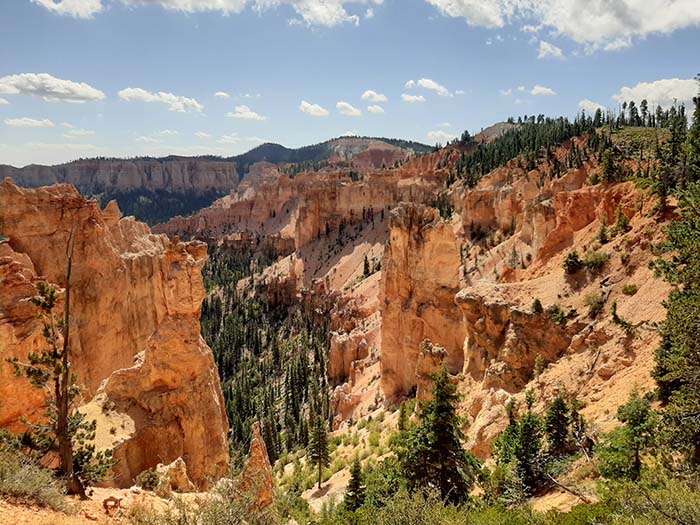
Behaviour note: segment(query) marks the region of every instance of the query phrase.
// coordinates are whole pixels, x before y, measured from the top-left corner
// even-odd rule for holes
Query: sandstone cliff
[[[0,187],[0,233],[7,238],[0,246],[1,309],[0,328],[3,356],[25,359],[28,353],[44,344],[39,321],[28,299],[36,294],[35,283],[41,279],[65,288],[66,248],[70,235],[74,241],[71,318],[71,345],[74,369],[86,400],[92,399],[83,410],[98,420],[98,446],[113,446],[118,460],[115,483],[127,487],[142,470],[183,457],[191,480],[201,489],[226,472],[228,461],[227,434],[228,428],[217,371],[210,350],[200,336],[199,315],[204,293],[201,270],[206,258],[206,247],[200,243],[184,243],[151,234],[146,224],[123,218],[114,202],[101,211],[96,201],[87,201],[70,185],[59,185],[33,190],[17,188],[8,179]],[[5,359],[0,364],[0,426],[21,429],[20,417],[37,417],[41,411],[41,396],[22,379],[13,377]]]
[[[59,183],[74,184],[82,194],[98,194],[104,192],[112,194],[138,190],[163,190],[171,192],[189,192],[194,194],[211,191],[226,192],[236,187],[239,179],[235,163],[231,161],[170,157],[166,159],[87,159],[54,166],[31,165],[21,168],[0,164],[0,178],[11,177],[18,185],[33,188]]]
[[[381,383],[386,398],[407,395],[417,384],[417,364],[422,342],[426,338],[445,349],[445,364],[451,373],[461,373],[464,362],[462,347],[465,335],[460,313],[454,302],[454,297],[459,288],[460,257],[458,244],[451,224],[441,220],[436,209],[419,205],[405,204],[392,211],[390,244],[385,253],[383,262],[380,306],[382,315]]]

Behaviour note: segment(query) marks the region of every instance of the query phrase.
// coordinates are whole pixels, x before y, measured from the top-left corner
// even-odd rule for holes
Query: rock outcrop
[[[380,305],[382,316],[382,349],[381,360],[382,388],[386,397],[390,399],[407,394],[417,386],[417,363],[423,340],[428,339],[446,350],[445,363],[451,373],[461,373],[464,363],[463,344],[465,333],[461,313],[454,303],[454,298],[459,289],[460,254],[456,238],[450,223],[441,220],[437,209],[415,204],[403,204],[392,212],[390,244],[385,251],[383,260]]]
[[[204,243],[184,243],[151,233],[147,225],[122,217],[114,202],[101,211],[97,202],[84,199],[72,185],[57,185],[33,190],[20,188],[6,180],[0,187],[0,223],[5,240],[0,245],[0,271],[1,285],[0,338],[4,357],[27,358],[27,354],[45,344],[41,332],[41,323],[28,299],[36,295],[36,281],[43,280],[65,290],[69,239],[74,247],[71,283],[71,347],[73,366],[84,400],[94,399],[81,409],[98,421],[97,446],[114,448],[117,460],[115,484],[127,487],[141,471],[183,457],[192,483],[201,489],[225,473],[228,465],[227,423],[220,383],[211,352],[200,335],[199,315],[204,293],[201,270],[207,256]],[[4,358],[0,365],[0,426],[18,430],[21,426],[20,417],[39,417],[43,399],[23,378],[14,378]]]
[[[206,160],[207,159],[170,157],[166,159],[95,159],[79,160],[64,164],[52,166],[31,165],[21,168],[0,164],[0,180],[10,176],[19,186],[35,188],[58,183],[74,184],[82,194],[95,194],[106,192],[113,194],[139,190],[200,193],[213,191],[228,192],[237,186],[239,179],[235,163],[230,161]]]
[[[500,297],[498,286],[487,286],[482,287],[466,288],[456,295],[456,301],[462,311],[467,334],[464,344],[466,358],[465,373],[481,383],[484,389],[501,389],[511,393],[518,392],[533,378],[536,363],[540,362],[544,366],[559,359],[569,346],[573,337],[584,325],[580,323],[557,324],[547,312],[538,313],[512,305]]]
[[[274,504],[274,482],[273,471],[269,459],[266,446],[261,433],[259,422],[253,423],[251,443],[248,458],[240,477],[240,485],[242,494],[252,495],[257,503],[257,508],[261,510],[269,507]]]

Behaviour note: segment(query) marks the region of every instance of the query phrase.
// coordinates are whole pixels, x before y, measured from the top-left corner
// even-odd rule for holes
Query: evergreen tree
[[[433,379],[433,397],[429,402],[421,404],[420,418],[422,423],[408,432],[405,448],[398,450],[400,462],[410,488],[436,488],[444,500],[455,503],[464,501],[475,481],[480,470],[479,462],[472,454],[465,451],[461,442],[463,438],[460,419],[456,413],[455,405],[459,397],[444,365]]]
[[[103,478],[114,464],[111,450],[98,452],[93,442],[96,430],[96,420],[87,421],[85,415],[76,410],[81,390],[76,383],[76,376],[71,374],[70,319],[70,295],[73,239],[69,241],[64,311],[62,320],[57,320],[54,310],[58,301],[58,293],[55,287],[43,281],[37,283],[38,295],[30,301],[38,307],[43,324],[43,334],[48,347],[28,355],[28,363],[21,362],[16,358],[8,359],[14,368],[15,374],[25,376],[34,387],[45,390],[47,397],[45,421],[30,425],[30,430],[23,438],[23,443],[29,451],[43,458],[50,453],[58,456],[58,473],[66,480],[68,492],[86,499],[85,486]]]
[[[559,394],[552,402],[549,406],[545,421],[545,427],[550,451],[554,454],[560,454],[565,452],[569,439],[569,423],[570,425],[569,407],[563,397]]]
[[[327,430],[325,421],[320,416],[316,415],[313,419],[310,430],[308,451],[311,464],[318,468],[318,488],[321,488],[323,468],[329,466],[330,462],[329,446]]]
[[[351,476],[344,497],[344,505],[347,510],[353,512],[363,505],[365,498],[365,486],[363,483],[362,468],[358,457],[356,456],[350,471]]]
[[[600,171],[600,180],[605,183],[610,183],[616,181],[616,167],[614,161],[613,153],[611,149],[606,149],[603,153],[602,157],[602,161]]]
[[[408,428],[408,418],[406,406],[406,402],[402,402],[400,406],[399,411],[398,422],[397,427],[399,432],[405,432]]]
[[[633,392],[629,401],[618,409],[617,418],[624,424],[610,433],[599,448],[600,468],[602,474],[609,478],[626,478],[635,481],[640,478],[642,463],[641,458],[643,451],[654,444],[654,440],[656,428],[656,416],[647,400],[640,397],[637,392]]]
[[[363,276],[366,277],[370,275],[370,266],[369,261],[367,255],[364,256],[363,271]]]
[[[693,180],[698,181],[700,178],[700,73],[697,77],[698,83],[698,95],[693,98],[694,107],[693,116],[693,123],[690,128],[687,138],[689,162],[693,171]]]
[[[672,256],[656,261],[655,269],[676,287],[670,294],[667,304],[667,317],[662,330],[662,341],[656,355],[656,366],[653,374],[659,387],[660,396],[666,404],[662,412],[663,433],[668,443],[676,450],[684,452],[695,468],[700,467],[700,226],[700,183],[693,183],[683,192],[679,204],[682,219],[671,224],[667,231],[668,240],[659,248]]]

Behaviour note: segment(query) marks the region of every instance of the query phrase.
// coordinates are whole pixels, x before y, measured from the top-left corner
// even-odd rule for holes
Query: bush
[[[531,308],[532,308],[533,313],[538,314],[544,313],[543,312],[543,306],[539,298],[535,298],[533,301]]]
[[[626,295],[631,296],[635,295],[637,293],[638,289],[637,285],[633,284],[626,284],[622,289],[622,293]]]
[[[564,269],[567,274],[572,275],[576,273],[583,268],[583,263],[580,258],[577,252],[575,251],[568,253],[563,264]]]
[[[601,269],[610,258],[609,254],[602,252],[596,252],[588,253],[582,262],[585,268],[590,271],[597,271]]]
[[[156,471],[151,469],[149,469],[140,473],[136,478],[136,485],[140,487],[145,490],[154,491],[159,487],[161,481],[160,477]]]
[[[69,510],[64,498],[65,492],[65,487],[63,483],[54,477],[51,471],[36,464],[28,458],[17,452],[6,450],[0,450],[0,496],[19,500],[60,511]]]
[[[562,309],[558,304],[553,304],[548,310],[549,313],[553,321],[557,324],[561,325],[565,324],[567,320],[567,316]]]
[[[205,497],[194,500],[176,497],[171,505],[164,511],[158,511],[143,503],[134,504],[129,510],[128,518],[133,525],[215,525],[247,523],[253,525],[270,525],[277,522],[272,508],[264,509],[259,509],[255,498],[241,493],[233,482],[220,484]]]
[[[594,318],[602,311],[604,304],[604,300],[600,294],[591,294],[586,296],[585,301],[586,306],[588,306],[589,310],[589,317]]]

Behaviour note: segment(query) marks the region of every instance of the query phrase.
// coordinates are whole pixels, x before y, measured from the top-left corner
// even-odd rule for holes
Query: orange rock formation
[[[71,346],[73,366],[85,400],[93,400],[82,409],[98,421],[97,444],[102,447],[114,447],[117,464],[115,484],[127,487],[142,470],[183,457],[190,478],[200,489],[226,472],[228,461],[227,433],[228,429],[220,384],[210,349],[200,336],[199,314],[204,294],[201,269],[206,259],[206,246],[200,243],[184,243],[151,233],[147,226],[132,219],[123,219],[114,201],[101,211],[96,201],[87,201],[70,185],[58,185],[34,190],[20,189],[7,180],[0,187],[0,222],[5,239],[0,245],[0,285],[1,289],[0,338],[4,357],[26,359],[28,353],[44,345],[40,323],[28,299],[36,295],[35,282],[43,279],[61,288],[66,288],[67,244],[71,235],[75,244],[71,286]],[[0,365],[0,426],[21,429],[20,417],[36,418],[42,413],[42,396],[23,379],[14,377],[4,358]]]

